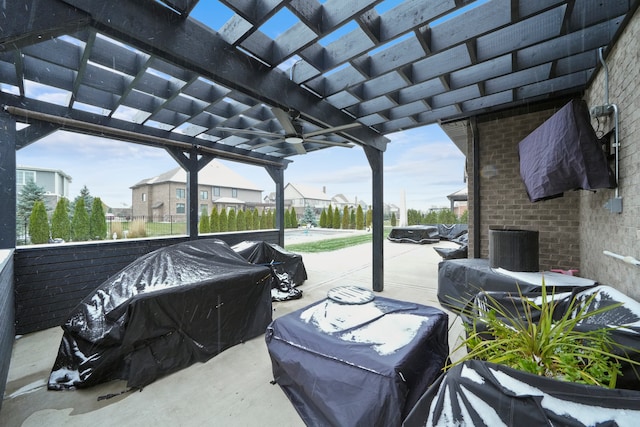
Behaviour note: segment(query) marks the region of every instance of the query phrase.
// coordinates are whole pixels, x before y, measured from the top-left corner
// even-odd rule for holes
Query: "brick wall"
[[[539,261],[541,270],[556,268],[566,269],[579,267],[580,261],[579,218],[580,201],[578,192],[566,193],[564,197],[535,203],[529,201],[525,188],[519,173],[518,143],[566,103],[565,99],[552,103],[538,104],[481,117],[477,123],[477,135],[479,139],[480,174],[480,253],[482,258],[489,258],[489,229],[509,229],[534,230],[539,232]],[[473,196],[470,196],[470,207],[473,207]],[[473,189],[473,176],[468,186]],[[467,164],[472,165],[472,155]],[[473,153],[472,146],[467,153]]]
[[[617,288],[640,301],[640,268],[603,255],[604,250],[640,258],[640,141],[640,50],[637,43],[640,38],[640,11],[637,11],[621,37],[606,58],[609,74],[609,102],[618,106],[620,114],[620,175],[618,192],[623,204],[623,212],[619,214],[611,213],[602,206],[615,195],[613,189],[593,193],[582,192],[580,202],[581,208],[580,243],[582,256],[580,269],[584,275]],[[601,69],[585,94],[584,98],[590,107],[605,104],[605,74]],[[611,127],[611,121],[601,119],[600,128],[605,130]],[[594,127],[598,126],[594,120]]]

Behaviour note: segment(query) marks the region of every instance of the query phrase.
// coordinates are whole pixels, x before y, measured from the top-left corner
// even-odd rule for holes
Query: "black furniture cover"
[[[501,269],[492,269],[488,259],[451,259],[440,262],[438,272],[438,285],[437,296],[440,303],[447,309],[459,314],[464,314],[479,291],[500,291],[517,293],[519,288],[524,293],[537,291],[541,290],[542,277],[544,277],[550,293],[557,288],[557,292],[587,287],[595,285],[593,280],[550,272],[534,273],[511,272]]]
[[[429,225],[412,225],[414,226],[398,227],[393,227],[388,237],[389,241],[403,243],[414,243],[419,244],[436,243],[440,241],[439,231],[437,226]]]
[[[527,427],[552,426],[637,426],[640,419],[640,391],[613,389],[567,382],[530,374],[503,366],[472,359],[454,367],[441,376],[420,399],[405,421],[404,427],[433,426],[455,426],[484,427],[511,426]]]
[[[440,239],[445,240],[453,240],[458,238],[463,235],[468,233],[468,224],[437,224]]]
[[[266,339],[275,381],[283,390],[305,423],[310,426],[399,426],[419,397],[439,375],[448,356],[447,314],[436,308],[376,296],[372,301],[362,304],[343,304],[326,299],[274,320],[267,330]]]
[[[525,185],[529,198],[533,202],[561,196],[563,192],[578,189],[591,190],[616,187],[615,177],[608,165],[602,145],[590,123],[589,113],[586,103],[582,100],[573,99],[519,143],[520,173]]]
[[[203,362],[232,346],[262,334],[272,319],[271,292],[272,273],[269,267],[250,264],[222,241],[215,238],[181,243],[160,249],[141,257],[107,280],[77,306],[62,327],[64,331],[58,354],[48,382],[48,388],[56,390],[80,388],[115,379],[126,380],[129,387],[140,388],[162,376],[181,369],[197,362]]]
[[[261,241],[244,241],[233,246],[232,249],[253,264],[265,265],[271,268],[275,278],[272,290],[272,301],[282,301],[294,299],[298,299],[302,297],[302,291],[295,287],[302,285],[307,278],[307,273],[301,255],[290,252],[278,245]]]

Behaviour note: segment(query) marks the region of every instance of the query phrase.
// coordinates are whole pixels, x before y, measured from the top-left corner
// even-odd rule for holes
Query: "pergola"
[[[0,169],[4,204],[0,211],[0,248],[15,247],[16,151],[59,129],[165,148],[188,173],[188,235],[197,236],[197,171],[215,157],[265,167],[275,182],[281,244],[283,240],[284,172],[289,162],[310,151],[354,145],[363,148],[372,170],[373,242],[373,289],[383,290],[383,156],[390,133],[436,123],[442,126],[465,153],[467,136],[456,124],[486,113],[540,101],[581,94],[600,65],[599,54],[605,55],[640,2],[636,0],[595,1],[591,0],[503,0],[475,1],[453,0],[200,0],[14,0],[3,3],[0,18]],[[206,7],[215,3],[228,8],[231,18],[219,28],[212,28],[190,17],[195,7]],[[261,30],[262,26],[285,16],[294,22],[273,39]],[[18,121],[29,125],[18,130]]]

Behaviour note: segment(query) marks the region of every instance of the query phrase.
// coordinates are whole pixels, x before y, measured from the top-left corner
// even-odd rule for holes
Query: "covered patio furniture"
[[[274,320],[267,330],[266,338],[275,381],[282,389],[308,426],[399,426],[418,398],[440,373],[448,357],[447,314],[436,308],[376,296],[372,301],[353,304],[344,303],[328,298]]]

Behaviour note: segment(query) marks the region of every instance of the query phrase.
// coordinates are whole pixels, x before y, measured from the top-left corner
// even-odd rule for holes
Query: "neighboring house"
[[[384,217],[387,218],[391,218],[391,214],[395,214],[396,220],[400,220],[400,209],[397,205],[393,204],[384,204]]]
[[[468,189],[465,185],[465,187],[458,191],[448,195],[447,197],[450,201],[451,205],[451,210],[458,218],[468,210]]]
[[[284,202],[286,207],[291,207],[295,208],[297,216],[300,217],[303,215],[305,207],[308,205],[312,207],[317,215],[331,204],[331,197],[327,196],[325,188],[319,189],[314,187],[298,184],[288,183],[284,188]]]
[[[73,178],[60,170],[45,168],[22,166],[17,166],[16,171],[16,178],[17,196],[19,198],[24,185],[31,181],[44,189],[44,200],[47,210],[53,210],[59,200],[63,197],[69,199],[69,188]]]
[[[331,202],[332,206],[337,207],[342,212],[345,206],[346,207],[350,209],[355,208],[356,204],[356,203],[349,201],[347,197],[343,194],[337,194],[332,197]]]
[[[186,221],[187,209],[187,176],[184,169],[178,167],[159,175],[143,180],[131,187],[132,193],[132,213],[134,217],[150,217],[158,221]],[[219,210],[232,208],[237,210],[252,209],[263,204],[262,197],[262,189],[252,182],[218,161],[213,160],[199,171],[198,178],[198,203],[200,213],[204,210],[210,214],[215,205]]]

